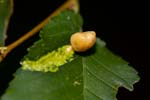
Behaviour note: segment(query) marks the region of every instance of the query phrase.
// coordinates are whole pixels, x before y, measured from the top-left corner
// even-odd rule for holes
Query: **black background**
[[[121,1],[123,0],[118,1],[112,0],[113,1],[103,0],[80,0],[80,12],[84,20],[84,24],[83,29],[84,31],[93,30],[97,32],[97,36],[104,40],[107,44],[107,46],[110,50],[116,54],[121,56],[127,61],[138,71],[141,78],[140,82],[139,82],[134,85],[135,91],[131,92],[123,88],[119,88],[119,91],[117,95],[118,100],[146,100],[146,92],[145,85],[148,74],[146,78],[146,71],[150,65],[148,61],[149,61],[149,53],[150,47],[149,43],[150,43],[146,24],[147,24],[148,15],[146,10],[147,8],[147,3],[143,1],[135,1],[129,0]],[[34,0],[14,0],[14,13],[11,19],[8,31],[8,37],[6,41],[6,45],[7,45],[14,41],[27,32],[31,29],[55,10],[58,6],[62,4],[65,0],[44,0],[40,1]],[[8,85],[8,82],[13,78],[12,73],[15,72],[19,65],[18,63],[23,56],[27,53],[26,48],[39,38],[37,33],[33,38],[28,40],[18,47],[11,52],[8,56],[2,63],[1,65],[9,66],[8,68],[0,67],[0,76],[4,77],[6,78],[0,78],[0,93],[3,93],[5,89]]]

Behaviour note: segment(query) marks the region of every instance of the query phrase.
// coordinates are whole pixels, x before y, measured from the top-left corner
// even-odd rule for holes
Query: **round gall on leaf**
[[[93,47],[94,43],[95,45],[96,39],[96,33],[93,31],[88,31],[84,32],[79,32],[75,33],[72,35],[70,40],[71,44],[72,47],[74,51],[78,52],[82,52],[86,51],[92,47]]]

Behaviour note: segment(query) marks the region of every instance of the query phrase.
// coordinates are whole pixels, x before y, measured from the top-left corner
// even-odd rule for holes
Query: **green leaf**
[[[7,27],[11,12],[12,12],[11,1],[12,0],[0,0],[0,46],[4,46],[4,38],[6,37],[5,34],[6,36],[6,31]]]
[[[97,39],[95,46],[90,50],[86,52],[82,53],[77,53],[74,58],[74,60],[63,65],[62,65],[58,71],[54,73],[50,72],[45,73],[25,70],[19,69],[15,74],[15,79],[11,82],[9,87],[6,92],[2,97],[2,100],[116,100],[116,95],[119,87],[124,87],[132,92],[133,88],[133,84],[139,80],[136,70],[129,66],[128,63],[108,50],[105,46],[105,42],[99,39]],[[37,60],[43,55],[64,45],[69,44],[69,38],[72,33],[80,30],[82,23],[81,17],[77,14],[71,11],[66,11],[61,14],[53,19],[51,21],[40,33],[41,39],[37,42],[29,49],[29,53],[26,55],[24,59]]]
[[[72,33],[80,31],[82,26],[82,20],[80,15],[75,13],[72,11],[66,11],[64,12],[58,16],[55,17],[41,30],[40,35],[41,39],[34,44],[33,46],[28,49],[29,53],[23,58],[25,59],[36,60],[43,55],[48,53],[46,52],[51,52],[53,50],[57,49],[57,48],[70,43],[70,37]]]

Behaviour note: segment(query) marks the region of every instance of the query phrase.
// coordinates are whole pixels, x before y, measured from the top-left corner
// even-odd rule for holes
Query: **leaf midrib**
[[[104,100],[98,96],[92,92],[92,91],[87,88],[89,87],[86,87],[85,83],[86,85],[85,81],[86,83],[86,78],[84,78],[85,74],[84,74],[87,68],[88,73],[89,72],[95,77],[97,78],[95,79],[97,79],[101,81],[105,84],[112,88],[112,89],[116,89],[114,88],[102,80],[97,77],[96,77],[97,76],[89,70],[84,63],[84,57],[82,57],[83,71],[83,96],[84,100],[85,100],[85,97],[84,96],[86,92],[85,93],[86,90],[100,100]]]

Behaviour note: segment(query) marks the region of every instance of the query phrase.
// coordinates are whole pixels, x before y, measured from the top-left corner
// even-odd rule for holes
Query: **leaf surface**
[[[86,99],[84,100],[90,100],[89,97],[92,100],[116,100],[116,95],[119,87],[124,87],[129,90],[132,91],[133,89],[133,84],[137,82],[139,79],[139,78],[136,71],[128,65],[128,63],[119,57],[115,55],[111,52],[103,45],[102,41],[98,40],[97,39],[97,43],[95,47],[94,53],[93,53],[90,55],[85,56],[83,59],[83,67],[84,83],[84,91],[88,94]],[[93,97],[93,98],[90,97],[94,96]]]
[[[71,34],[75,32],[79,32],[81,30],[82,22],[83,24],[82,19],[80,15],[75,13],[72,11],[66,11],[64,12],[58,16],[55,17],[41,30],[40,35],[41,39],[39,41],[35,42],[35,44],[28,49],[29,53],[23,58],[25,59],[36,60],[40,57],[48,52],[51,52],[53,50],[57,49],[57,48],[70,43],[70,38]]]
[[[37,72],[27,71],[20,69],[15,73],[15,79],[11,82],[9,87],[6,92],[2,97],[2,100],[116,100],[116,95],[119,87],[121,86],[126,88],[132,91],[133,89],[133,84],[139,80],[136,70],[129,66],[128,63],[108,50],[105,46],[105,42],[99,39],[97,39],[95,46],[90,50],[86,52],[82,53],[77,53],[74,58],[74,60],[61,66],[60,67],[59,71],[54,73],[50,72],[45,73],[41,72]],[[41,39],[34,44],[30,49],[29,47],[29,52],[24,59],[37,60],[43,55],[64,45],[69,44],[69,39],[72,33],[80,31],[82,26],[82,20],[79,14],[77,14],[71,11],[65,11],[59,15],[51,20],[43,29],[40,33]]]
[[[6,36],[6,31],[7,27],[11,12],[12,12],[12,6],[11,8],[12,3],[11,5],[11,0],[0,0],[0,46],[4,46],[4,40]]]

